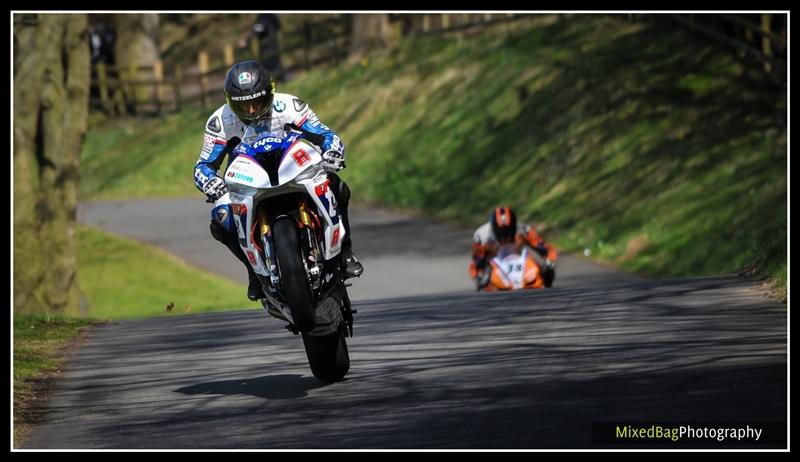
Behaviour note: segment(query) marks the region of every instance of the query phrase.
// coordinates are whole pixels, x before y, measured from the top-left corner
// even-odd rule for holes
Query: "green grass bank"
[[[86,316],[115,320],[157,316],[171,316],[214,311],[234,310],[261,307],[246,298],[246,287],[192,266],[169,253],[148,245],[88,227],[82,226],[79,231],[78,272],[79,285],[84,299]]]

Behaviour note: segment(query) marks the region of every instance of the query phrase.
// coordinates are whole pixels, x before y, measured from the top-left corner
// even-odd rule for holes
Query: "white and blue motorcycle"
[[[340,254],[345,229],[337,213],[335,197],[330,188],[327,173],[323,170],[321,150],[305,138],[302,132],[289,130],[284,138],[263,135],[251,144],[239,143],[224,176],[229,192],[230,206],[241,246],[260,282],[267,298],[260,300],[271,316],[289,322],[287,329],[302,337],[311,370],[316,377],[327,382],[340,381],[348,371],[350,362],[345,337],[352,336],[353,314],[343,277],[343,263]]]

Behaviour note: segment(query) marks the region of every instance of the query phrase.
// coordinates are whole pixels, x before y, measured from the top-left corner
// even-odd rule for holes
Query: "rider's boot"
[[[543,265],[542,271],[542,275],[545,287],[549,288],[552,287],[553,282],[555,277],[555,265],[549,262]]]
[[[345,279],[356,277],[360,277],[364,270],[363,266],[354,255],[352,251],[352,242],[346,238],[342,245],[342,256],[344,264]]]
[[[269,315],[281,320],[288,322],[290,322],[283,314],[280,310],[267,299],[263,299],[262,302]]]
[[[348,212],[350,195],[350,190],[346,183],[339,178],[337,174],[329,174],[329,178],[333,180],[331,185],[333,190],[337,196],[338,209],[345,231],[345,236],[342,243],[341,255],[343,260],[344,266],[345,279],[356,277],[360,277],[364,270],[362,263],[353,254]]]
[[[252,301],[256,301],[266,297],[262,289],[260,281],[258,280],[254,271],[253,271],[248,264],[248,278],[249,278],[247,294],[248,299]]]
[[[212,236],[217,240],[224,244],[234,255],[239,260],[245,265],[248,273],[248,286],[247,295],[248,299],[255,301],[265,297],[259,281],[248,260],[240,246],[236,235],[227,231],[223,226],[219,225],[216,221],[212,220],[210,228]]]

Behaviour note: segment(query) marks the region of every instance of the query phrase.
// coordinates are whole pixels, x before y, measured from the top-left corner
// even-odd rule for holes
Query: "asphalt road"
[[[191,448],[249,449],[380,448],[507,449],[649,447],[671,448],[703,444],[701,440],[661,441],[653,447],[627,439],[607,446],[592,439],[592,425],[607,422],[636,425],[709,423],[767,428],[760,441],[716,442],[704,447],[785,447],[787,408],[787,307],[763,298],[754,282],[736,277],[663,280],[637,278],[576,259],[561,258],[555,287],[549,290],[494,294],[471,292],[465,274],[470,231],[367,208],[353,212],[355,246],[369,273],[353,285],[356,314],[355,338],[349,339],[351,369],[344,382],[327,385],[313,378],[307,366],[301,340],[259,309],[213,314],[179,315],[107,324],[96,328],[76,354],[50,398],[45,417],[26,444],[28,448]],[[149,202],[152,213],[165,218],[150,225],[165,232],[138,236],[187,257],[214,245],[169,231],[176,223],[189,224],[189,211],[174,209],[162,202]],[[82,219],[114,230],[117,215],[131,219],[148,206],[128,202],[97,214],[98,203],[80,210]],[[195,229],[208,230],[199,218]],[[396,271],[384,280],[382,271]]]

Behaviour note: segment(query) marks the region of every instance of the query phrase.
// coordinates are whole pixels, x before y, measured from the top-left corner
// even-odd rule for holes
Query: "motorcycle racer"
[[[490,214],[489,220],[477,229],[473,235],[472,258],[468,269],[470,276],[475,282],[477,288],[481,289],[489,283],[491,275],[491,268],[488,263],[496,254],[498,249],[503,245],[513,243],[518,252],[524,246],[529,246],[544,260],[538,262],[542,270],[542,275],[546,287],[551,287],[555,276],[555,263],[558,257],[556,249],[550,244],[545,242],[533,228],[527,224],[517,222],[516,213],[509,207],[496,207]]]
[[[269,72],[259,62],[250,60],[234,64],[228,72],[224,86],[226,103],[215,111],[207,120],[202,149],[194,169],[194,179],[196,187],[207,196],[207,202],[216,203],[211,212],[210,230],[212,237],[225,245],[247,268],[249,280],[247,295],[251,301],[265,297],[256,276],[238,242],[238,236],[231,214],[227,186],[218,173],[226,156],[230,165],[233,159],[232,152],[239,143],[251,143],[259,136],[265,133],[283,136],[290,128],[302,131],[307,139],[322,148],[323,166],[328,173],[330,183],[345,230],[341,253],[346,277],[359,277],[363,271],[363,266],[353,254],[348,215],[350,191],[346,183],[336,174],[345,167],[344,146],[337,134],[322,123],[307,104],[296,96],[275,92],[275,84]]]

